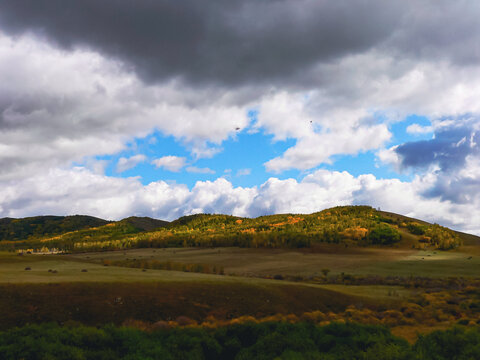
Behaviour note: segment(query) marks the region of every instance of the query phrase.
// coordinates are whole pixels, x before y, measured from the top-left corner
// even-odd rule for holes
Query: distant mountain
[[[249,218],[217,214],[199,214],[184,216],[171,222],[144,217],[131,217],[115,222],[84,216],[62,217],[40,217],[20,219],[0,219],[0,240],[9,240],[0,242],[2,250],[49,248],[61,249],[68,252],[106,250],[148,247],[207,247],[228,246],[251,247],[290,248],[314,247],[320,243],[341,244],[347,246],[388,246],[423,249],[428,248],[447,250],[463,245],[480,245],[480,237],[455,231],[444,227],[393,213],[380,211],[368,206],[341,206],[310,214],[280,214]]]
[[[238,219],[244,219],[239,217],[229,215],[215,214],[216,215],[209,214],[199,213],[201,214],[196,214],[183,216],[171,222],[169,226],[170,228],[174,228],[180,226],[184,226],[189,224],[195,227],[195,224],[209,222],[214,221],[212,222],[217,222],[218,219],[225,220],[229,219],[234,221]],[[275,216],[274,214],[270,216]]]
[[[22,218],[21,219],[5,218],[0,219],[0,240],[16,241],[40,239],[45,239],[53,237],[60,239],[65,239],[78,238],[82,236],[95,237],[101,234],[102,238],[117,238],[123,234],[133,234],[158,229],[171,224],[167,221],[160,220],[147,217],[138,217],[134,216],[123,219],[119,221],[109,221],[89,216],[74,215],[76,216],[42,216]]]
[[[164,227],[170,224],[168,221],[161,220],[155,219],[148,217],[141,217],[131,216],[120,221],[125,222],[126,222],[132,225],[136,228],[142,231],[149,231],[160,228]]]
[[[57,235],[72,231],[102,226],[112,222],[95,217],[80,215],[72,216],[43,216],[29,217],[17,219],[15,218],[0,218],[0,240],[9,240],[13,241]]]

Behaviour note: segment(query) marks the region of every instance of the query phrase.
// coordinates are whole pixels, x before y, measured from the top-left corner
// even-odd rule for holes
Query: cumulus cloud
[[[169,171],[176,172],[178,172],[185,166],[186,162],[186,158],[184,157],[172,156],[165,156],[160,158],[152,160],[152,164],[153,164],[158,168],[164,168]]]
[[[389,148],[383,148],[376,152],[377,159],[379,160],[379,163],[377,162],[376,166],[380,166],[378,165],[382,164],[392,165],[397,172],[401,172],[402,170],[401,164],[401,160],[399,156],[396,151],[396,150],[398,146],[397,145]]]
[[[120,158],[117,163],[116,170],[119,173],[123,172],[132,168],[133,168],[140,163],[144,162],[146,160],[146,156],[142,154],[138,154],[130,157],[129,158],[123,157]]]
[[[328,132],[316,134],[300,138],[295,146],[291,147],[281,156],[268,161],[265,165],[268,171],[279,172],[291,169],[299,169],[306,170],[317,166],[322,163],[326,163],[330,162],[330,156],[337,154],[354,154],[372,149],[376,149],[382,146],[386,141],[390,139],[391,135],[384,123],[379,125],[369,126],[357,128],[346,128],[342,131],[337,133]]]
[[[218,145],[230,136],[234,136],[236,126],[247,126],[249,121],[244,110],[212,92],[199,94],[172,83],[148,87],[118,64],[91,51],[77,50],[70,52],[61,51],[46,44],[33,37],[10,38],[0,33],[0,180],[31,175],[43,169],[69,165],[73,162],[81,162],[90,156],[114,154],[126,148],[126,144],[134,137],[142,137],[157,129],[167,135],[172,135],[185,145],[196,157],[209,157],[219,150]],[[207,102],[203,97],[211,97]]]
[[[417,123],[409,125],[406,129],[407,133],[412,134],[422,134],[429,133],[433,132],[433,127],[429,126],[422,126],[418,124],[415,124]]]
[[[92,156],[118,153],[132,137],[142,137],[156,129],[177,139],[197,158],[213,156],[222,150],[221,143],[249,125],[248,110],[259,109],[258,120],[254,127],[274,136],[274,140],[296,139],[298,143],[286,153],[265,164],[269,171],[278,172],[291,168],[308,169],[330,160],[332,155],[379,149],[388,139],[388,124],[414,112],[434,118],[480,112],[480,67],[472,60],[478,57],[476,46],[457,47],[466,42],[475,45],[480,32],[475,20],[480,11],[479,6],[468,2],[425,1],[420,5],[406,1],[391,2],[375,1],[356,3],[301,0],[302,6],[290,0],[258,2],[207,2],[189,1],[173,4],[165,1],[143,2],[139,7],[128,2],[66,1],[43,2],[20,0],[0,2],[0,82],[1,139],[0,178],[26,176],[46,167],[66,166]],[[462,34],[461,41],[455,41],[450,34]],[[452,13],[465,21],[451,21]],[[380,137],[371,139],[376,131]]]
[[[416,178],[411,182],[404,182],[394,179],[378,179],[371,175],[353,176],[347,172],[320,170],[306,176],[300,180],[271,178],[258,187],[235,187],[223,177],[212,181],[198,181],[190,191],[185,185],[157,181],[143,186],[137,178],[115,178],[94,173],[84,168],[77,167],[69,170],[52,170],[45,174],[8,183],[0,189],[0,216],[18,217],[43,214],[87,214],[108,219],[120,219],[131,215],[146,216],[170,220],[189,214],[200,213],[221,213],[242,216],[256,216],[278,213],[311,213],[333,206],[355,204],[365,204],[453,227],[459,230],[480,234],[480,214],[476,210],[480,205],[480,195],[473,196],[469,203],[457,204],[443,201],[439,198],[425,198],[421,194],[436,181],[436,174]],[[480,164],[476,164],[470,175],[476,177],[480,171]],[[55,187],[51,186],[52,182],[56,183]]]

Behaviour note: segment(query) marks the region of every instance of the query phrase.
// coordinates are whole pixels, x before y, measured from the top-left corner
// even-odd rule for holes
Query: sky
[[[0,0],[0,217],[84,214],[114,220],[134,215],[170,220],[193,213],[220,213],[251,217],[277,213],[310,213],[341,205],[368,205],[480,235],[480,9],[480,1],[408,0],[332,0],[187,0],[181,1],[153,0]]]

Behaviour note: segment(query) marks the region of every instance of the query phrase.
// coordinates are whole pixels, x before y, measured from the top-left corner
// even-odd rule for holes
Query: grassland
[[[0,282],[12,282],[16,283],[62,281],[180,281],[186,277],[211,278],[207,275],[179,272],[166,272],[168,276],[158,275],[165,272],[153,271],[143,272],[139,269],[102,266],[105,260],[121,260],[128,259],[168,261],[184,263],[196,263],[209,264],[223,267],[226,274],[247,277],[262,277],[279,275],[309,277],[322,276],[322,269],[330,269],[329,275],[337,275],[343,273],[356,275],[407,276],[421,276],[438,278],[454,276],[459,277],[480,277],[480,256],[459,250],[446,252],[442,251],[428,251],[407,249],[357,248],[344,249],[340,246],[329,245],[324,247],[322,252],[297,251],[280,249],[218,248],[213,249],[195,248],[141,249],[87,253],[66,255],[31,255],[17,256],[12,253],[0,253]],[[58,273],[48,272],[50,268]],[[25,267],[33,269],[25,272]],[[83,268],[88,272],[80,272]]]
[[[92,255],[84,255],[85,259],[63,255],[31,255],[19,256],[2,252],[0,259],[0,316],[3,328],[39,321],[50,321],[65,322],[71,320],[93,325],[99,325],[111,322],[120,324],[130,318],[146,321],[170,320],[184,315],[199,321],[209,316],[226,319],[248,315],[256,317],[262,317],[278,314],[301,314],[312,311],[333,312],[343,312],[350,304],[359,304],[378,310],[399,306],[400,301],[410,295],[409,291],[399,288],[395,296],[391,296],[392,287],[380,286],[369,286],[363,291],[340,285],[322,285],[236,276],[209,275],[174,271],[147,270],[98,265]]]
[[[168,321],[183,316],[202,322],[207,318],[228,319],[249,316],[260,318],[281,314],[301,317],[305,314],[318,312],[331,315],[321,317],[322,321],[345,319],[356,316],[356,321],[393,326],[394,332],[414,341],[417,331],[426,331],[447,327],[466,316],[474,320],[480,313],[475,309],[480,303],[480,293],[469,293],[462,289],[440,289],[433,295],[424,289],[393,285],[370,284],[353,286],[346,283],[320,283],[327,280],[321,270],[329,268],[331,278],[341,274],[386,276],[391,274],[395,276],[408,275],[414,265],[416,276],[454,277],[474,280],[479,277],[477,256],[469,256],[460,250],[452,252],[422,251],[411,249],[360,248],[326,245],[322,248],[306,250],[225,248],[206,249],[192,248],[142,249],[74,254],[18,256],[14,253],[0,253],[0,316],[3,328],[34,322],[55,321],[60,323],[75,321],[91,325],[100,325],[111,322],[120,324],[131,319],[145,322]],[[147,270],[117,266],[104,266],[105,261],[136,259],[214,264],[225,267],[225,275],[216,275],[177,271]],[[298,281],[274,280],[274,275],[292,276]],[[448,304],[451,298],[461,299],[453,305]],[[409,315],[410,308],[414,308],[417,315]],[[359,314],[350,315],[352,306]],[[448,315],[442,317],[438,313],[439,309]],[[429,319],[426,324],[420,320],[426,318],[428,312]]]
[[[480,255],[472,255],[471,249],[452,251],[430,251],[400,248],[372,248],[354,247],[346,248],[336,245],[324,245],[313,250],[309,249],[299,250],[277,249],[225,248],[190,248],[140,249],[67,255],[62,258],[69,258],[101,264],[105,260],[140,259],[178,262],[187,263],[204,263],[223,267],[226,274],[246,276],[286,275],[307,277],[322,275],[322,269],[330,269],[330,275],[345,273],[356,275],[410,276],[447,277],[451,276],[464,277],[480,277]]]

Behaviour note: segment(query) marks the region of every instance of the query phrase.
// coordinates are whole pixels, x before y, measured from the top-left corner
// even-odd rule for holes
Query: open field
[[[324,284],[320,285],[307,283],[271,280],[252,277],[218,275],[176,271],[154,270],[143,271],[139,269],[114,266],[105,266],[95,263],[95,255],[104,255],[102,259],[110,258],[108,253],[103,253],[84,255],[89,262],[78,259],[78,255],[73,256],[59,255],[33,255],[17,256],[10,253],[0,253],[0,284],[44,284],[67,283],[87,283],[91,282],[98,283],[189,283],[193,282],[206,284],[227,285],[235,284],[260,287],[265,286],[294,286],[300,289],[311,288],[326,290],[341,294],[371,298],[393,300],[389,294],[392,290],[396,291],[396,298],[403,298],[409,295],[410,291],[397,286],[351,286],[331,284]],[[137,255],[142,250],[132,250],[129,254],[135,253]],[[53,269],[57,272],[48,272]],[[116,256],[118,252],[114,252]],[[29,270],[25,270],[28,266]]]
[[[84,255],[87,259],[62,255],[30,255],[18,256],[11,253],[1,253],[0,258],[0,317],[4,328],[31,322],[55,321],[62,322],[71,320],[93,325],[111,322],[119,324],[130,318],[148,321],[169,320],[183,315],[199,321],[209,316],[220,318],[229,318],[247,315],[261,317],[277,314],[302,314],[310,311],[339,312],[354,304],[377,310],[399,307],[401,301],[409,297],[412,291],[400,287],[380,286],[351,287],[342,285],[321,285],[235,276],[212,275],[174,271],[150,270],[144,272],[140,269],[101,265],[90,261],[98,255],[108,255],[107,253]],[[58,271],[53,273],[47,270]]]
[[[469,251],[456,250],[458,251],[417,251],[409,255],[395,261],[382,261],[360,268],[359,271],[366,274],[380,274],[398,276],[421,276],[438,278],[447,277],[469,277],[480,278],[480,256],[477,254],[474,255]]]
[[[155,249],[138,249],[132,250],[70,255],[74,258],[90,261],[98,261],[105,259],[113,260],[134,259],[152,259],[162,261],[167,261],[187,263],[202,263],[223,266],[226,274],[247,275],[272,275],[276,274],[309,276],[310,275],[321,275],[321,269],[327,268],[334,272],[356,272],[359,268],[364,267],[380,259],[389,259],[393,261],[401,259],[413,253],[411,250],[390,249],[386,251],[382,249],[364,249],[360,248],[347,250],[342,246],[327,246],[324,252],[311,252],[296,250],[236,248],[177,248]]]
[[[433,329],[446,328],[460,320],[473,323],[479,321],[478,310],[480,299],[478,291],[465,288],[443,288],[432,293],[421,288],[379,285],[375,282],[365,285],[332,284],[309,282],[310,277],[322,278],[322,269],[330,269],[330,277],[341,274],[387,276],[422,276],[442,279],[449,277],[479,278],[479,255],[469,247],[454,251],[430,251],[396,248],[381,248],[345,247],[341,245],[325,245],[311,249],[294,250],[276,249],[226,248],[192,248],[140,249],[57,255],[27,255],[19,256],[14,253],[0,253],[0,309],[1,327],[5,329],[24,324],[54,321],[60,323],[72,321],[90,325],[113,323],[119,325],[132,319],[149,323],[157,321],[169,321],[185,316],[199,322],[209,318],[228,320],[244,316],[259,318],[277,315],[302,317],[306,314],[320,312],[322,321],[350,320],[367,323],[388,325],[399,335],[414,342],[418,332],[427,333]],[[133,268],[118,266],[104,266],[104,262],[126,261],[125,259],[180,263],[200,263],[225,267],[225,275]],[[264,279],[275,275],[298,276],[301,281]]]
[[[277,314],[301,314],[311,311],[336,312],[343,311],[350,305],[355,304],[378,310],[398,307],[402,300],[410,296],[411,291],[399,287],[379,286],[351,287],[340,285],[320,285],[234,276],[227,276],[156,270],[143,271],[138,269],[109,266],[86,262],[65,255],[28,255],[20,256],[2,253],[0,257],[0,316],[3,328],[34,322],[54,321],[63,322],[71,320],[93,325],[112,322],[118,324],[130,318],[147,321],[170,320],[183,315],[199,321],[209,316],[225,319],[247,315],[261,317]],[[54,274],[47,270],[57,270]],[[395,297],[390,294],[395,290]]]
[[[0,283],[48,283],[71,282],[153,282],[157,281],[170,282],[212,280],[212,276],[202,274],[167,271],[152,271],[144,272],[140,269],[136,269],[120,267],[107,267],[100,264],[75,260],[66,256],[54,255],[28,255],[19,257],[14,255],[4,253],[0,255]],[[217,276],[214,281],[228,281],[229,277]],[[57,270],[56,274],[47,270]],[[28,266],[32,270],[25,270]],[[88,270],[83,273],[82,270]],[[252,279],[245,279],[249,281]]]
[[[217,283],[246,282],[264,282],[268,280],[243,275],[288,274],[319,274],[324,265],[314,263],[321,255],[304,255],[300,253],[283,253],[280,260],[273,261],[275,254],[262,257],[267,252],[263,250],[253,256],[252,251],[232,248],[223,250],[220,254],[215,250],[215,257],[210,256],[211,250],[203,250],[195,249],[191,251],[184,249],[175,250],[169,249],[159,252],[160,256],[147,255],[153,253],[151,249],[140,249],[122,252],[109,252],[74,255],[31,255],[17,256],[11,253],[0,253],[0,283],[47,283],[70,282],[159,282],[208,281]],[[142,258],[174,261],[224,264],[229,270],[225,273],[237,276],[227,276],[177,271],[149,270],[144,272],[140,269],[115,266],[103,266],[103,260],[129,258]],[[288,259],[288,267],[278,266],[282,259]],[[309,258],[312,262],[307,266],[300,262],[303,258]]]
[[[222,266],[227,274],[253,276],[280,275],[319,276],[322,269],[329,269],[331,274],[347,273],[357,275],[404,276],[449,277],[480,277],[480,254],[474,252],[470,249],[453,251],[430,251],[406,249],[378,248],[350,248],[346,249],[342,246],[326,245],[313,252],[302,250],[227,248],[193,248],[141,249],[69,255],[63,257],[83,261],[99,263],[106,259],[115,261],[128,259],[168,261],[184,263],[198,263]]]

